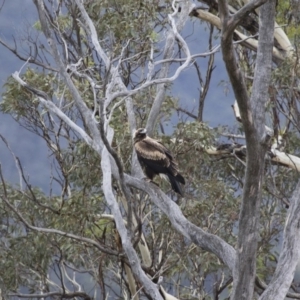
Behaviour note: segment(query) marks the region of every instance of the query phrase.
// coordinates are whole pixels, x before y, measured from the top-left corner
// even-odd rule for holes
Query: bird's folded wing
[[[137,152],[138,155],[146,159],[154,160],[156,161],[160,161],[167,165],[171,164],[170,163],[169,159],[166,154],[165,151],[165,147],[157,142],[155,141],[145,139],[135,144],[135,148]]]

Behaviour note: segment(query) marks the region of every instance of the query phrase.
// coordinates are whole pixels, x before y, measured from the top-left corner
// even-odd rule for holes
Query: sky
[[[23,128],[8,115],[0,114],[0,134],[3,135],[8,142],[12,150],[20,159],[24,168],[25,172],[29,177],[32,184],[46,189],[45,179],[49,174],[49,166],[47,150],[43,141]],[[13,46],[14,44],[13,35],[21,40],[27,31],[32,30],[32,26],[38,17],[34,6],[31,0],[6,0],[0,14],[0,38]],[[8,77],[14,72],[19,70],[24,63],[13,55],[11,52],[0,44],[0,87],[1,91],[0,98],[2,102],[2,94],[5,88],[4,85]],[[19,183],[19,175],[14,160],[4,144],[0,141],[0,160],[5,177],[12,183]]]
[[[32,185],[38,186],[46,192],[49,191],[48,180],[51,173],[50,166],[51,159],[43,140],[37,137],[23,128],[8,115],[0,114],[0,134],[5,137],[15,155],[19,157]],[[215,55],[215,62],[216,68],[213,73],[204,111],[204,121],[208,123],[212,127],[220,125],[231,125],[235,122],[231,107],[234,101],[233,93],[229,89],[229,93],[224,93],[229,83],[220,52]],[[13,35],[17,40],[21,42],[25,50],[27,46],[25,37],[30,33],[34,33],[33,25],[37,19],[37,14],[36,9],[31,0],[6,0],[0,14],[0,38],[12,45],[14,45]],[[197,75],[194,67],[190,66],[187,70],[184,71],[174,83],[171,94],[179,99],[182,107],[190,110],[197,109],[198,105],[197,100],[199,96],[199,83],[197,79]],[[184,29],[182,34],[188,42],[192,53],[208,52],[207,39],[208,31],[205,25],[197,19],[190,19]],[[15,57],[15,55],[0,45],[0,77],[1,101],[5,82],[12,73],[19,70],[23,66],[24,62]],[[13,159],[6,147],[0,141],[0,160],[5,177],[11,182],[15,183],[19,182],[18,172]],[[205,78],[206,68],[208,58],[201,58],[199,62],[203,78]],[[214,45],[218,45],[218,39],[214,39]],[[174,115],[173,121],[176,121],[176,115]]]

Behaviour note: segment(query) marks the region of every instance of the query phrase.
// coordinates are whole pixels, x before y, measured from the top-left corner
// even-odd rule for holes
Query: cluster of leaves
[[[299,29],[299,25],[300,21],[298,12],[299,10],[299,3],[296,1],[290,0],[292,1],[287,1],[281,0],[283,1],[278,1],[277,6],[277,14],[276,18],[278,23],[282,25],[282,24],[286,25],[283,28],[286,32],[289,38],[293,40],[294,38],[299,37],[300,32]]]
[[[35,291],[39,290],[41,282],[47,289],[51,288],[50,280],[64,280],[60,276],[53,274],[53,269],[60,268],[60,264],[72,265],[74,269],[84,271],[88,274],[98,266],[99,262],[99,251],[87,244],[70,239],[59,234],[47,234],[43,232],[38,233],[30,230],[21,222],[19,217],[7,208],[3,199],[1,203],[1,224],[7,228],[1,234],[0,268],[3,275],[0,282],[4,292],[18,290],[19,287],[23,286]],[[48,197],[38,189],[20,191],[15,187],[5,186],[6,197],[2,187],[1,192],[1,200],[5,197],[18,208],[18,213],[32,226],[57,230],[100,241],[108,248],[113,249],[115,242],[112,233],[114,229],[114,223],[108,220],[101,219],[101,214],[105,208],[102,195],[85,188],[72,192],[72,196],[65,200],[60,197]],[[97,281],[97,274],[95,270],[91,275]]]

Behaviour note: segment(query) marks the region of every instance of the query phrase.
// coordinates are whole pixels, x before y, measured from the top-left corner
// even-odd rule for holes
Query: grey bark
[[[163,300],[159,292],[157,285],[150,280],[142,269],[140,261],[136,252],[133,247],[129,233],[125,226],[121,212],[112,190],[111,175],[111,170],[110,157],[108,152],[105,147],[102,152],[101,163],[102,171],[108,176],[103,176],[103,188],[106,201],[114,216],[115,221],[118,232],[121,238],[123,248],[125,252],[129,262],[132,271],[139,280],[144,287],[146,292],[150,296],[154,299]]]
[[[254,284],[256,272],[256,257],[258,234],[258,229],[260,212],[261,192],[264,170],[264,160],[266,149],[267,136],[265,132],[265,104],[268,99],[268,87],[270,80],[274,25],[275,1],[271,0],[264,4],[260,12],[259,43],[255,73],[255,77],[251,99],[249,99],[242,72],[239,69],[233,46],[233,31],[245,14],[267,1],[252,1],[241,9],[235,15],[230,15],[226,1],[219,0],[219,8],[222,24],[222,33],[221,42],[223,57],[226,67],[240,111],[246,137],[247,157],[245,179],[241,209],[239,219],[239,228],[235,266],[233,274],[233,288],[231,298],[233,300],[248,300],[253,298]]]
[[[253,85],[253,90],[250,101],[250,110],[252,117],[249,122],[253,120],[253,124],[248,124],[247,130],[245,127],[247,150],[247,163],[243,198],[239,220],[239,228],[236,263],[234,271],[234,281],[232,295],[231,299],[253,299],[254,282],[256,274],[256,257],[260,211],[261,195],[261,187],[263,182],[264,166],[264,161],[266,148],[265,119],[265,105],[268,99],[267,93],[270,79],[270,75],[272,55],[274,20],[274,1],[270,1],[263,5],[260,11],[260,18],[259,43],[255,73],[255,79]]]
[[[206,232],[189,221],[185,218],[177,204],[161,191],[160,188],[153,184],[130,176],[125,173],[124,179],[127,184],[141,190],[145,191],[150,196],[152,201],[158,207],[166,214],[172,225],[176,230],[195,244],[195,245],[215,254],[219,258],[227,265],[230,270],[233,272],[236,253],[233,247],[217,236]]]
[[[267,288],[258,300],[283,300],[286,296],[294,277],[295,270],[300,258],[300,189],[300,181],[299,181],[291,199],[291,204],[288,213],[285,227],[284,232],[283,240],[283,244],[276,269],[273,277]]]

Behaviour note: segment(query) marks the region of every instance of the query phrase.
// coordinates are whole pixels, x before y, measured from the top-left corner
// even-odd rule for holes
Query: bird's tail
[[[174,191],[182,196],[184,196],[184,194],[179,182],[183,183],[184,184],[185,182],[183,177],[179,174],[178,173],[176,177],[171,174],[167,174],[169,180],[171,184],[172,188]]]

